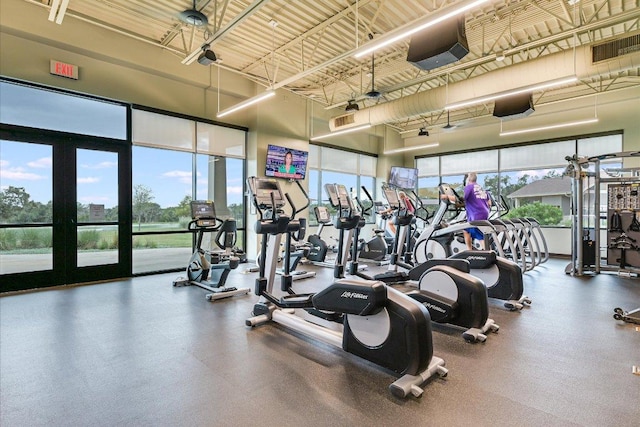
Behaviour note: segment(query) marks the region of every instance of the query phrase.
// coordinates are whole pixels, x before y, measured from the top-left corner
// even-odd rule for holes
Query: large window
[[[50,130],[117,139],[126,140],[127,110],[122,104],[111,103],[86,97],[76,96],[54,91],[12,83],[7,81],[0,81],[0,115],[2,123]]]
[[[133,224],[133,273],[142,273],[184,267],[192,251],[193,235],[187,228],[191,217],[190,204],[192,200],[213,200],[217,215],[220,219],[235,218],[238,229],[237,247],[244,249],[244,208],[243,199],[244,179],[245,131],[147,111],[133,110],[133,164],[132,168]],[[213,249],[211,236],[205,236],[206,249]],[[160,262],[149,262],[154,258]]]
[[[570,226],[570,209],[571,187],[570,177],[563,177],[563,172],[568,163],[564,157],[576,154],[580,156],[591,156],[622,151],[622,134],[608,135],[525,145],[472,152],[426,157],[416,159],[416,166],[419,170],[419,195],[437,204],[437,185],[442,182],[448,183],[456,190],[461,189],[465,173],[472,172],[478,173],[478,182],[493,194],[506,200],[511,209],[509,216],[535,216],[545,225]],[[603,168],[619,167],[623,165],[602,161]]]
[[[361,187],[365,186],[375,200],[376,192],[375,178],[377,165],[377,157],[365,154],[314,145],[310,145],[309,164],[309,195],[311,203],[310,207],[311,213],[316,205],[323,205],[328,207],[331,213],[335,215],[335,210],[331,207],[325,189],[325,184],[344,184],[355,200],[356,196],[365,206],[370,203]],[[315,216],[310,214],[309,219],[310,225],[318,225]],[[375,219],[375,214],[373,210],[367,220],[372,223]]]

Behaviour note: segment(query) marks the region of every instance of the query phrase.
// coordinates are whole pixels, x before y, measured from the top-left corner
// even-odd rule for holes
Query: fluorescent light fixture
[[[53,0],[50,10],[48,18],[49,21],[54,22],[58,9],[60,5],[60,0]]]
[[[48,20],[57,24],[61,24],[63,20],[68,6],[69,0],[53,0],[49,13]]]
[[[549,88],[563,85],[575,82],[579,79],[575,76],[571,76],[552,80],[537,84],[531,85],[494,94],[459,102],[445,105],[444,110],[451,110],[471,105],[483,103],[510,96],[523,93],[536,91]]]
[[[507,136],[520,134],[560,128],[576,126],[598,122],[598,118],[591,118],[591,119],[568,122],[553,125],[549,125],[518,130],[508,131],[501,131],[499,135],[502,136]]]
[[[311,141],[315,141],[317,140],[344,134],[366,129],[371,127],[371,125],[369,124],[366,124],[358,126],[351,128],[342,130],[328,133],[310,138]]]
[[[368,43],[364,45],[354,53],[354,58],[360,58],[376,50],[389,45],[448,19],[452,17],[463,13],[489,0],[473,0],[465,4],[447,8],[433,13],[429,15],[423,20],[414,23],[406,28],[401,28],[384,36],[377,40]]]
[[[383,153],[386,155],[389,154],[394,154],[412,151],[429,148],[440,146],[439,145],[438,141],[434,143],[426,144],[414,146],[386,150],[385,149]]]
[[[218,112],[217,118],[220,118],[252,105],[253,105],[261,101],[271,97],[275,95],[275,91],[271,90],[268,90],[261,94],[248,99],[233,106]]]

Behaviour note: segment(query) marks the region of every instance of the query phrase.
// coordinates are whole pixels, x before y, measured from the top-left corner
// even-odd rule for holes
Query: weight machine
[[[627,158],[640,157],[640,151],[610,153],[589,157],[568,156],[564,158],[569,162],[564,174],[572,178],[572,231],[571,263],[566,267],[565,273],[581,277],[587,270],[596,274],[607,271],[634,276],[640,275],[640,251],[636,250],[637,246],[627,244],[640,238],[640,227],[638,227],[638,216],[640,216],[640,168],[625,168],[607,169],[607,176],[602,176],[601,162]],[[602,243],[602,219],[605,219],[607,237],[606,242]],[[592,236],[589,229],[590,222],[589,217],[591,213],[595,218]],[[601,191],[607,188],[607,200],[601,205]],[[584,194],[586,190],[588,193],[586,206]],[[602,251],[606,249],[606,258],[602,258]],[[621,239],[623,233],[627,238]],[[588,226],[585,230],[585,219]]]

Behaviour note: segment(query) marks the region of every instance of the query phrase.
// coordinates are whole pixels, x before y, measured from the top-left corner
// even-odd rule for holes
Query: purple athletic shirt
[[[485,190],[477,183],[470,183],[464,187],[464,196],[465,206],[467,213],[467,218],[469,221],[482,220],[488,219],[489,212],[490,210],[488,204],[488,196]]]

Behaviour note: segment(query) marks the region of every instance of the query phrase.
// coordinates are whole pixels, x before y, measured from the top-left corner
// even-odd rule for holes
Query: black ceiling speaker
[[[532,92],[514,95],[502,99],[498,99],[495,101],[493,115],[504,120],[523,118],[528,116],[535,111],[532,98]]]
[[[348,104],[345,109],[345,111],[359,111],[359,105],[356,103],[354,99],[350,99],[349,101],[348,99]]]
[[[411,40],[407,55],[407,61],[423,70],[431,70],[457,61],[461,59],[469,53],[468,43],[467,43],[464,18],[458,19],[451,19],[428,28],[414,35]]]
[[[212,64],[216,62],[217,60],[216,54],[211,50],[210,49],[210,45],[206,44],[202,46],[202,48],[203,52],[200,54],[197,60],[201,65],[203,65],[207,66]]]

